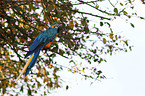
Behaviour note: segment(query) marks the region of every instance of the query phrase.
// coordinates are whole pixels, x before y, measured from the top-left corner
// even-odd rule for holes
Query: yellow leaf
[[[106,40],[107,39],[103,38],[103,43],[106,44]]]
[[[37,80],[37,78],[33,78],[36,80]]]
[[[129,13],[125,12],[127,11],[123,11],[123,12],[125,15]]]
[[[113,40],[114,36],[113,38],[113,34],[108,35],[111,37],[109,38]]]
[[[42,30],[45,28],[42,26],[38,27]]]
[[[4,9],[4,11],[8,11],[8,9]]]
[[[11,60],[6,61],[9,62],[11,62]]]
[[[1,51],[1,54],[4,54],[4,51]]]
[[[0,72],[2,70],[2,66],[0,64]]]
[[[23,22],[23,19],[21,17],[20,21]]]
[[[29,29],[29,26],[27,25],[24,26],[26,27],[24,28]]]
[[[100,7],[96,5],[95,8],[99,9],[98,8]]]
[[[4,75],[2,74],[1,73],[2,79],[5,79]]]
[[[48,78],[44,78],[44,82],[43,80],[44,84],[46,82],[48,82]]]
[[[84,69],[82,69],[82,72],[85,73]]]
[[[9,16],[14,17],[16,15],[12,14],[9,14]]]
[[[17,39],[15,40],[19,42],[20,40],[21,39]]]
[[[4,19],[2,22],[3,23],[5,23]]]
[[[50,63],[48,67],[51,68],[52,67]]]
[[[45,76],[45,70],[43,69],[42,71]]]
[[[72,30],[74,26],[74,25],[73,21],[71,21],[69,22],[69,26]]]
[[[15,83],[11,83],[11,86],[15,88],[15,86],[16,88]]]
[[[22,14],[22,11],[19,12]]]
[[[6,62],[2,60],[1,62],[4,63]]]
[[[30,80],[27,75],[25,78],[26,81],[30,81]]]
[[[24,7],[24,5],[19,6],[23,9]]]
[[[76,71],[76,68],[74,68],[73,73],[77,72]]]
[[[20,23],[20,27],[24,26],[23,25],[23,23]]]

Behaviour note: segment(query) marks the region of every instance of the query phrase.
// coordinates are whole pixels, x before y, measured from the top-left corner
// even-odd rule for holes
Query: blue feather
[[[36,47],[40,45],[41,43],[46,42],[51,39],[56,37],[57,31],[57,29],[55,28],[48,29],[50,28],[47,29],[37,36],[37,37],[31,45],[30,44],[29,51],[33,51]]]
[[[36,40],[30,45],[29,50],[29,51],[33,51],[38,45],[42,43],[42,41],[41,43],[38,39],[34,39]]]
[[[39,44],[36,48],[35,46],[35,50],[34,48],[33,50],[28,52],[25,57],[26,58],[30,55],[39,50],[43,47],[50,42],[52,42],[55,38],[54,36],[53,38],[46,41],[44,42],[46,43],[43,43]]]

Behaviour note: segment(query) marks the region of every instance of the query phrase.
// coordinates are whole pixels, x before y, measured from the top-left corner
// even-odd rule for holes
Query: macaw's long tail
[[[16,79],[15,84],[19,79],[22,76],[26,69],[25,78],[28,74],[30,70],[34,66],[37,60],[38,57],[39,56],[40,50],[38,50],[38,51],[32,54],[28,61],[27,61],[26,65],[24,67],[20,75],[18,76],[18,78]],[[27,70],[26,70],[27,69]]]
[[[35,64],[39,55],[40,51],[39,49],[38,51],[34,53],[34,56],[29,65],[26,71],[25,76],[25,78],[28,74],[30,70]]]

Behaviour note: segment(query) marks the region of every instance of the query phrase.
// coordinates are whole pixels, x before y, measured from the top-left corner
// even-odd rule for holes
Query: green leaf
[[[51,50],[56,53],[58,50],[58,49],[59,48],[55,47]]]
[[[124,6],[122,5],[124,4],[120,3],[121,6]]]
[[[98,61],[98,59],[94,59],[94,62]]]
[[[130,45],[129,47],[130,51],[132,51],[132,47]]]
[[[133,23],[130,23],[133,28],[135,27]]]
[[[132,3],[132,1],[130,0],[128,0],[131,5]]]
[[[59,53],[62,57],[65,52],[63,50],[59,49]]]
[[[22,84],[20,91],[24,92],[23,91],[23,86]]]
[[[128,18],[131,18],[130,14],[129,16],[128,14]]]
[[[127,45],[125,46],[128,46],[128,41],[127,40],[123,42]]]
[[[83,26],[87,25],[87,23],[85,19],[83,19],[82,18],[81,23]]]
[[[114,8],[114,12],[117,13],[118,13],[118,9],[116,8]]]
[[[69,86],[67,84],[66,89],[67,91],[69,87]]]
[[[111,26],[110,23],[106,22],[104,23],[106,24],[110,27]]]
[[[90,37],[88,36],[85,38],[88,39]]]
[[[145,19],[144,17],[140,17],[140,19]]]
[[[28,94],[31,95],[31,89],[29,88],[28,90]]]
[[[11,55],[11,57],[14,57],[14,55]]]
[[[44,95],[46,96],[46,94],[47,96],[46,91],[44,91]]]
[[[103,26],[103,22],[100,22],[100,26]]]
[[[103,72],[100,70],[98,72],[97,70],[97,75],[99,75]]]
[[[112,34],[113,32],[112,28],[111,27],[110,30]]]
[[[89,28],[86,26],[84,27],[85,33],[88,33],[89,32]]]

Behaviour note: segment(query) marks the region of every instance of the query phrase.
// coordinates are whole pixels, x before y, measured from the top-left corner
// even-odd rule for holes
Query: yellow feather
[[[25,71],[30,63],[33,57],[34,57],[34,52],[27,62],[23,69],[21,73],[18,77],[15,82],[16,83]]]
[[[54,28],[55,26],[56,25],[52,25],[51,28]]]

